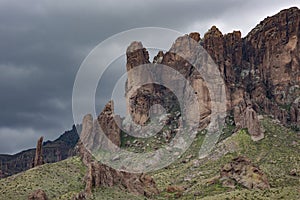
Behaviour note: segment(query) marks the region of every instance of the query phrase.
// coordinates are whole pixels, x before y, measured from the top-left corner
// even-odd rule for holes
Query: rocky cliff
[[[285,125],[299,129],[300,123],[299,99],[300,97],[300,44],[299,40],[300,34],[300,10],[295,7],[284,10],[277,14],[264,20],[251,31],[246,37],[242,38],[240,31],[236,31],[223,35],[215,25],[201,38],[199,33],[192,33],[188,36],[201,44],[218,66],[222,76],[225,82],[227,94],[227,106],[228,114],[233,116],[237,128],[247,128],[254,139],[259,139],[263,138],[263,132],[260,128],[258,118],[258,114],[267,114],[273,116]],[[194,56],[186,52],[192,51],[191,44],[182,37],[177,39],[171,48],[168,52],[160,52],[154,57],[153,64],[159,64],[166,65],[176,70],[190,81],[198,97],[201,106],[200,111],[201,119],[200,124],[205,125],[209,121],[211,112],[211,103],[209,92],[206,84],[201,75],[194,73],[193,66],[187,60],[198,59],[188,56]],[[160,103],[167,107],[171,107],[162,100],[159,100],[159,96],[165,98],[170,96],[170,92],[166,93],[164,88],[153,85],[149,85],[138,90],[138,92],[131,92],[137,88],[131,87],[141,79],[145,79],[145,71],[142,72],[143,76],[129,74],[127,83],[126,92],[129,102],[128,104],[129,112],[136,123],[143,125],[149,118],[148,113],[150,106],[156,103]],[[150,63],[149,56],[147,51],[140,42],[134,42],[128,47],[127,54],[127,69],[128,71],[137,66]],[[177,84],[176,77],[172,77],[168,74],[158,73],[161,80],[169,80],[170,84]],[[184,59],[179,55],[183,53],[189,59]],[[151,72],[151,67],[143,69]],[[153,75],[149,75],[148,80],[153,79]],[[177,86],[182,89],[183,87]]]
[[[229,94],[228,98],[230,103],[229,107],[231,110],[237,107],[244,111],[249,103],[253,104],[253,111],[272,115],[286,125],[299,126],[299,98],[300,94],[299,89],[300,77],[299,56],[300,44],[298,39],[300,35],[299,26],[300,28],[300,10],[295,7],[288,9],[284,10],[277,14],[264,20],[258,25],[245,37],[241,39],[241,33],[238,31],[224,35],[214,26],[205,35],[202,42],[203,46],[209,53],[219,66],[224,78]],[[235,115],[240,115],[243,111],[238,111]]]
[[[243,42],[243,58],[248,65],[248,71],[244,83],[256,109],[273,115],[283,123],[286,124],[299,125],[299,108],[298,102],[300,94],[299,86],[300,82],[300,53],[300,44],[299,40],[300,34],[300,10],[297,8],[292,8],[282,11],[273,17],[269,17],[264,20],[246,36]]]

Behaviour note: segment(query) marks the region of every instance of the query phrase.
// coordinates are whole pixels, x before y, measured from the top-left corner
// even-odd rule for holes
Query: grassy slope
[[[24,172],[4,179],[0,180],[0,200],[27,200],[29,194],[38,189],[43,189],[46,193],[49,199],[62,200],[69,200],[74,194],[78,193],[84,189],[85,185],[83,181],[84,176],[86,172],[86,168],[77,156],[71,158],[57,163],[51,164],[46,164],[41,166]],[[102,188],[95,191],[93,196],[91,200],[106,200],[119,199],[144,199],[125,192],[117,188]]]
[[[281,196],[285,195],[285,199],[300,199],[300,181],[299,177],[293,177],[288,174],[293,169],[300,169],[300,148],[299,135],[279,125],[272,123],[270,119],[263,119],[262,124],[266,131],[265,135],[265,139],[254,143],[246,132],[246,130],[242,130],[228,138],[224,143],[231,148],[236,148],[235,152],[229,153],[216,160],[212,160],[214,156],[209,160],[199,162],[197,158],[197,154],[203,139],[200,135],[189,150],[184,156],[175,163],[168,167],[168,170],[164,169],[153,174],[160,190],[164,191],[168,185],[179,185],[188,188],[183,194],[182,199],[201,199],[210,196],[212,197],[207,199],[251,199],[254,195],[264,197],[264,199],[280,199]],[[238,187],[233,191],[230,189],[222,187],[218,181],[214,181],[214,178],[219,175],[219,170],[222,165],[239,155],[246,155],[267,174],[272,190],[268,191],[251,191]],[[168,194],[167,192],[162,192],[160,198],[163,199],[167,197],[172,198],[176,194]],[[182,163],[188,155],[192,155],[192,159],[186,163]],[[213,154],[215,155],[224,149],[223,145]],[[296,142],[298,144],[292,144]]]
[[[160,170],[151,174],[154,178],[161,192],[162,193],[154,199],[172,199],[176,197],[177,193],[168,193],[164,190],[170,185],[184,186],[188,189],[182,194],[181,199],[288,199],[300,199],[300,182],[299,177],[293,177],[288,174],[293,169],[300,169],[300,149],[299,135],[285,128],[273,123],[268,119],[264,119],[262,124],[266,131],[264,139],[258,142],[253,142],[244,129],[228,138],[223,142],[223,146],[220,146],[209,159],[199,161],[197,155],[204,136],[199,134],[189,150],[177,161],[166,168]],[[84,189],[83,179],[86,169],[79,159],[79,158],[75,157],[55,164],[48,164],[16,175],[0,181],[0,199],[27,199],[28,194],[34,190],[40,188],[45,190],[50,199],[69,199],[75,193]],[[222,165],[238,155],[246,155],[267,174],[272,189],[268,191],[253,191],[247,190],[239,186],[234,190],[223,187],[215,178],[219,174],[219,170]],[[115,188],[102,188],[94,191],[93,200],[101,199],[145,199],[142,197],[138,197]],[[226,148],[235,150],[221,157],[215,156]]]
[[[86,169],[81,162],[79,158],[75,157],[70,159],[66,160],[53,164],[46,164],[44,165],[4,179],[0,180],[0,199],[25,200],[31,192],[37,189],[42,189],[46,192],[47,196],[51,199],[60,199],[61,196],[69,194],[79,191],[85,187],[82,181],[82,177],[84,176]]]

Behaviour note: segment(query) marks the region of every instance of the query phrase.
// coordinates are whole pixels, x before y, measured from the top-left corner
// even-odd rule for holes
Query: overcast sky
[[[122,31],[134,28],[151,26],[169,28],[185,33],[196,31],[203,35],[212,25],[216,25],[224,34],[236,30],[242,30],[243,37],[262,20],[266,17],[275,14],[283,9],[295,6],[300,6],[300,0],[253,0],[249,1],[241,0],[168,0],[85,0],[0,0],[0,90],[1,94],[0,103],[0,153],[14,153],[24,149],[34,147],[39,136],[44,136],[46,141],[54,139],[66,130],[70,129],[73,123],[71,104],[72,104],[72,89],[76,74],[82,61],[97,44],[109,37]],[[101,97],[101,91],[97,102],[99,109],[106,103],[106,99]],[[109,78],[110,82],[101,81],[104,87],[111,85],[113,81]]]

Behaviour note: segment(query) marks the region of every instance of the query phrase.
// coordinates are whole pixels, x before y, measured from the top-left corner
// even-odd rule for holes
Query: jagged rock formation
[[[286,125],[294,124],[299,126],[299,109],[297,105],[297,99],[300,95],[299,88],[300,79],[299,56],[300,44],[298,40],[300,33],[299,29],[300,17],[300,10],[294,7],[282,11],[276,15],[265,19],[244,38],[241,38],[241,34],[237,31],[224,35],[214,26],[209,31],[204,37],[203,42],[203,46],[209,53],[219,66],[226,82],[228,97],[230,105],[228,105],[231,110],[237,107],[246,109],[247,106],[240,105],[245,103],[245,97],[249,95],[254,111],[261,112],[272,115]],[[243,113],[246,111],[241,111],[238,113]]]
[[[43,157],[45,163],[52,163],[60,161],[65,159],[73,155],[73,149],[77,143],[79,137],[76,129],[82,129],[79,125],[78,127],[73,126],[71,130],[64,132],[59,138],[54,141],[47,141],[43,143]],[[0,170],[2,171],[2,175],[0,178],[4,178],[12,175],[32,168],[33,164],[33,159],[35,156],[36,149],[31,149],[20,152],[14,155],[0,155]]]
[[[109,140],[114,144],[119,147],[121,144],[120,133],[121,135],[121,130],[119,126],[121,126],[121,120],[119,116],[118,115],[114,116],[113,111],[114,113],[114,108],[113,101],[109,101],[106,105],[105,107],[98,117],[98,121],[100,125],[100,126],[106,135]]]
[[[199,33],[197,32],[193,32],[189,34],[189,37],[196,41],[196,42],[200,42],[201,38]]]
[[[149,114],[148,112],[150,108],[153,103],[153,99],[148,98],[155,93],[154,84],[149,84],[142,86],[144,82],[148,81],[152,83],[152,79],[149,66],[144,66],[146,67],[139,68],[139,66],[145,65],[150,63],[149,58],[149,54],[147,50],[143,47],[141,42],[133,42],[127,49],[126,54],[127,58],[127,62],[126,66],[128,74],[128,79],[126,83],[126,93],[127,105],[128,113],[130,113],[133,121],[138,124],[143,125],[146,123],[149,118]]]
[[[229,163],[225,164],[221,169],[220,176],[220,180],[222,181],[224,186],[228,186],[232,187],[233,186],[237,183],[249,189],[269,189],[270,187],[269,183],[266,176],[259,168],[253,165],[251,161],[248,158],[241,156],[234,159]],[[233,185],[232,183],[231,181],[233,181]]]
[[[117,186],[130,192],[140,195],[144,195],[148,197],[155,194],[158,194],[158,190],[153,179],[149,176],[144,174],[134,174],[126,172],[116,170],[99,162],[94,160],[92,155],[86,148],[84,144],[80,141],[77,146],[79,156],[80,156],[83,162],[88,168],[87,173],[85,177],[85,182],[86,184],[85,191],[80,195],[85,197],[92,195],[92,189],[96,187],[110,187]]]
[[[241,38],[241,31],[236,31],[223,35],[219,29],[214,26],[206,33],[201,40],[199,33],[191,33],[189,36],[204,47],[218,66],[226,84],[227,96],[227,106],[229,113],[233,114],[237,128],[247,128],[253,139],[260,139],[264,137],[256,113],[260,113],[272,115],[279,120],[285,125],[300,126],[299,122],[300,71],[299,65],[300,59],[300,43],[298,39],[300,35],[299,27],[300,19],[300,10],[297,8],[291,8],[282,11],[273,17],[269,17],[264,20],[245,37]],[[169,52],[164,53],[160,51],[154,59],[152,63],[166,65],[176,70],[190,81],[200,100],[200,113],[201,119],[200,124],[208,124],[211,112],[211,103],[209,97],[209,92],[205,83],[199,74],[194,73],[193,66],[186,61],[196,59],[187,53],[191,48],[190,43],[181,36],[174,43]],[[137,89],[131,85],[138,85],[140,79],[153,79],[153,73],[146,78],[144,74],[151,74],[151,68],[148,66],[142,74],[128,75],[128,81],[126,89],[126,94],[134,93],[133,97],[128,94],[129,99],[128,108],[134,122],[143,125],[149,118],[148,114],[150,106],[156,103],[164,105],[167,104],[158,98],[167,96],[171,93],[163,93],[166,90],[150,84],[145,88],[133,92]],[[128,47],[127,54],[127,71],[137,66],[150,63],[148,53],[140,42],[134,42]],[[176,85],[176,77],[172,77],[169,74],[157,73],[162,82],[167,81],[171,84]],[[178,54],[183,53],[187,58],[183,59]]]
[[[42,190],[40,189],[33,192],[33,193],[29,195],[28,200],[48,200],[46,193]]]
[[[40,137],[37,143],[36,151],[34,160],[33,165],[33,167],[36,167],[40,165],[44,164],[43,157],[43,151],[42,147],[43,141],[43,137]]]
[[[129,112],[134,122],[140,125],[144,125],[149,118],[149,112],[152,105],[159,104],[165,108],[167,112],[173,112],[178,111],[179,107],[178,99],[188,98],[184,95],[188,94],[186,85],[181,80],[181,76],[191,82],[196,95],[199,99],[200,107],[200,113],[193,113],[197,110],[189,109],[190,115],[200,115],[203,124],[209,122],[209,116],[211,112],[210,107],[210,98],[206,84],[201,75],[194,70],[194,67],[187,60],[197,59],[192,51],[200,40],[200,33],[192,33],[188,36],[179,37],[172,46],[169,52],[164,53],[161,51],[154,57],[153,64],[158,64],[162,66],[167,66],[179,72],[180,75],[173,73],[167,73],[149,64],[150,62],[147,50],[142,46],[141,42],[134,42],[127,48],[127,66],[128,78],[126,86],[126,95],[128,102],[127,104]],[[148,84],[138,88],[146,81],[153,82],[159,82],[163,85],[152,84]],[[187,58],[184,59],[175,53],[184,54]],[[132,73],[131,70],[140,66],[139,70]],[[173,85],[172,90],[164,85]],[[190,41],[189,37],[195,40],[193,44]],[[174,95],[173,91],[177,91],[177,96]],[[190,99],[186,99],[187,102]]]
[[[121,124],[121,120],[119,116],[114,116],[113,104],[112,100],[106,104],[106,106],[100,114],[97,119],[93,120],[92,114],[87,114],[83,119],[82,127],[82,131],[80,135],[80,139],[86,148],[91,152],[96,151],[100,149],[113,150],[117,149],[121,144],[120,133],[121,135],[121,130],[119,127]]]
[[[248,132],[251,136],[252,140],[256,141],[264,138],[264,133],[260,125],[260,123],[258,119],[258,116],[256,112],[253,108],[250,101],[243,103],[241,103],[233,108],[233,112],[235,124],[237,129],[246,128],[248,129]]]
[[[297,119],[293,119],[291,116],[290,107],[300,95],[299,87],[300,81],[300,70],[299,66],[300,54],[299,55],[300,47],[299,39],[300,33],[300,10],[297,8],[289,8],[291,9],[284,10],[272,17],[267,18],[259,24],[256,28],[252,30],[244,40],[245,58],[249,62],[250,70],[247,81],[247,86],[249,92],[256,107],[262,109],[264,112],[272,114],[284,124],[297,123]]]
[[[122,171],[118,171],[95,160],[94,159],[91,153],[98,148],[104,148],[107,150],[113,150],[120,146],[120,129],[113,115],[113,103],[111,100],[93,123],[93,117],[89,114],[84,117],[82,125],[82,132],[80,136],[80,140],[77,145],[77,151],[83,162],[88,168],[85,178],[86,186],[84,193],[87,196],[91,196],[93,187],[109,187],[118,186],[130,192],[141,195],[150,196],[158,193],[154,180],[150,176],[143,174],[134,174]],[[107,141],[103,139],[104,135],[111,141],[105,142]],[[102,131],[99,128],[101,125]]]

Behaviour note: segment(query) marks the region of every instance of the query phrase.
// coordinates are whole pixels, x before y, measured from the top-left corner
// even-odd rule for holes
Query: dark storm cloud
[[[223,1],[217,0],[181,0],[159,0],[149,1],[135,0],[104,1],[94,0],[76,1],[59,0],[61,1],[49,0],[40,1],[34,0],[1,0],[0,5],[0,88],[1,95],[0,102],[1,107],[0,118],[0,153],[9,153],[18,151],[35,145],[35,141],[40,135],[44,135],[48,139],[54,139],[65,130],[71,127],[73,122],[71,106],[72,100],[72,88],[76,73],[82,61],[92,48],[108,37],[119,32],[138,27],[151,26],[170,28],[185,33],[192,31],[198,31],[202,34],[214,24],[220,27],[223,32],[228,32],[234,29],[241,29],[244,35],[267,15],[273,15],[281,9],[297,5],[300,1],[294,0],[283,1],[279,0],[254,1],[232,0]],[[99,108],[106,103],[106,98],[99,98]],[[104,90],[102,94],[106,95],[110,92]]]

